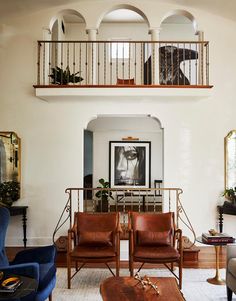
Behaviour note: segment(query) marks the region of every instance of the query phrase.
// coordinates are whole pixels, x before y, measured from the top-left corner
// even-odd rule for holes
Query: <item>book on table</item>
[[[202,238],[203,242],[212,243],[232,243],[234,242],[234,238],[232,236],[225,233],[219,233],[216,235],[211,235],[207,233],[203,233],[202,236]]]
[[[19,277],[9,277],[7,278],[2,280],[2,282],[0,284],[0,293],[14,293],[19,286],[23,283],[20,279]]]

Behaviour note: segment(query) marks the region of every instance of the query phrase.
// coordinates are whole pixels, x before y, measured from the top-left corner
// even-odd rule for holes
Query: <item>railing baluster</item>
[[[191,43],[189,43],[189,82],[191,86]]]
[[[40,73],[41,63],[40,58],[41,58],[40,54],[41,48],[41,44],[42,43],[38,42],[38,51],[37,66],[37,83],[39,86],[41,82],[40,79]]]
[[[134,80],[137,85],[137,73],[136,75],[137,69],[137,58],[136,47],[137,43],[135,41],[134,46],[135,57],[134,70],[135,68],[134,73]]]
[[[43,44],[43,85],[45,85],[45,56],[46,58],[45,49],[45,41]]]

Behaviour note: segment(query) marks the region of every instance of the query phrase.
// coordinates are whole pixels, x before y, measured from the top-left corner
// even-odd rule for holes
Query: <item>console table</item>
[[[217,208],[219,215],[219,229],[221,234],[223,231],[223,214],[234,215],[236,215],[236,207],[233,211],[233,209],[228,207],[229,206],[225,206],[221,205],[223,206],[217,206]]]
[[[27,212],[28,206],[13,206],[9,208],[10,214],[12,216],[22,215],[23,234],[23,240],[24,246],[26,249],[27,238],[26,234],[27,226]]]

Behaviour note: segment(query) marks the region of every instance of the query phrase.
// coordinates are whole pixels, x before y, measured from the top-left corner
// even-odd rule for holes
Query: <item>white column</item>
[[[152,50],[152,74],[153,78],[152,80],[153,84],[158,85],[159,85],[159,44],[154,42],[151,48]],[[161,28],[153,28],[149,30],[149,34],[151,34],[151,41],[159,41],[160,39],[160,32]]]
[[[41,76],[40,83],[43,84],[48,85],[50,82],[49,75],[51,72],[49,63],[51,63],[51,56],[50,58],[51,52],[51,44],[49,43],[43,43],[41,47],[43,47],[42,51],[41,52],[41,61],[40,72]],[[46,41],[51,41],[51,32],[49,28],[43,27],[43,40]],[[45,50],[45,54],[43,53]]]
[[[204,83],[204,74],[203,76],[204,68],[204,54],[203,50],[204,48],[203,44],[199,44],[198,59],[198,83],[199,85],[203,85]],[[198,40],[199,42],[204,41],[204,32],[202,31],[198,31]]]
[[[92,43],[88,45],[88,74],[87,79],[88,77],[88,83],[93,85],[96,84],[96,72],[97,68],[96,64],[97,60],[97,45],[96,43]],[[96,41],[97,34],[97,30],[96,28],[92,28],[90,29],[86,29],[86,33],[88,34],[88,41]]]

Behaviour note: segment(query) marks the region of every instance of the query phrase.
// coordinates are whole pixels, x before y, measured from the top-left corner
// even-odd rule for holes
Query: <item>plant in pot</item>
[[[81,72],[79,71],[73,74],[71,74],[69,67],[68,65],[65,70],[56,66],[55,68],[51,68],[52,70],[52,74],[49,75],[49,76],[52,80],[51,84],[64,85],[71,83],[77,83],[83,81],[83,78],[80,76],[76,76]]]
[[[97,188],[101,188],[96,192],[95,196],[99,199],[98,201],[98,205],[97,210],[101,212],[108,212],[108,206],[109,198],[114,199],[111,191],[107,190],[108,189],[110,184],[102,178],[100,178],[99,181],[99,183],[102,185],[97,187]]]
[[[6,181],[8,182],[4,182],[0,183],[0,206],[9,207],[16,201],[19,199],[20,195],[20,186],[19,182],[15,181]]]
[[[223,193],[222,196],[223,196],[227,199],[224,203],[223,206],[230,211],[232,211],[236,213],[236,187],[232,188],[226,188]]]

